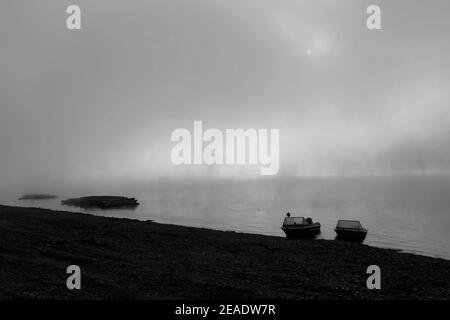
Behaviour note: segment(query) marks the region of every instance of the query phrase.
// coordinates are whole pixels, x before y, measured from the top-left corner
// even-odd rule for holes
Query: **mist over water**
[[[399,177],[308,178],[269,179],[161,179],[146,183],[108,184],[99,183],[87,186],[55,187],[51,190],[50,186],[43,191],[58,193],[61,199],[36,201],[17,201],[20,194],[2,193],[0,200],[2,204],[33,206],[90,213],[98,215],[146,220],[153,220],[157,222],[279,236],[285,236],[279,228],[287,211],[298,216],[308,216],[322,224],[320,239],[334,239],[335,234],[333,230],[338,219],[358,219],[369,231],[365,244],[380,247],[395,248],[414,253],[450,259],[450,177],[424,176],[406,176]],[[105,194],[134,196],[142,203],[136,210],[86,210],[60,205],[60,200],[70,197]]]
[[[178,128],[192,129],[193,120],[202,120],[206,128],[231,129],[235,128],[280,129],[280,175],[286,177],[309,175],[450,173],[450,79],[449,4],[448,0],[422,1],[416,0],[378,1],[383,11],[383,29],[371,32],[366,28],[366,8],[374,2],[367,0],[265,1],[249,0],[129,1],[117,0],[77,1],[83,12],[83,30],[70,31],[65,28],[66,4],[58,1],[40,0],[24,4],[20,1],[1,1],[0,37],[2,48],[0,59],[0,185],[16,186],[21,183],[41,185],[48,179],[71,180],[125,178],[186,177],[197,173],[174,167],[170,159],[172,131]],[[248,170],[221,173],[217,176],[252,175]]]

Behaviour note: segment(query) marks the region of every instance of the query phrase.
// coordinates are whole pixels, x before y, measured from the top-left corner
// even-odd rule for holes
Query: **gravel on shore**
[[[289,240],[277,237],[195,228],[126,219],[109,218],[77,213],[31,208],[0,206],[0,299],[24,298],[29,299],[252,299],[256,298],[271,299],[450,299],[450,260],[427,257],[353,243],[325,240]],[[81,290],[68,290],[66,286],[66,268],[70,265],[78,265],[81,269]],[[381,290],[368,290],[366,286],[366,268],[371,265],[378,265],[381,269]]]

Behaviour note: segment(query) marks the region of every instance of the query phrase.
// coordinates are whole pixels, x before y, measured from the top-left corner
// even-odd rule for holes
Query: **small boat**
[[[335,229],[334,229],[337,235],[337,239],[357,241],[363,241],[367,234],[367,229],[363,228],[360,222],[355,220],[339,220]]]
[[[311,218],[297,217],[291,217],[289,212],[284,220],[283,224],[281,228],[285,233],[287,238],[309,238],[313,237],[319,233],[320,231],[321,224],[317,222],[313,223]]]

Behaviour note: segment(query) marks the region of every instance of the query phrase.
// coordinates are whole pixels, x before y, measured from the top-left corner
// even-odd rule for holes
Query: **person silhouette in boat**
[[[287,218],[290,218],[291,215],[290,212],[287,212]],[[294,225],[298,224],[294,221],[292,221]]]

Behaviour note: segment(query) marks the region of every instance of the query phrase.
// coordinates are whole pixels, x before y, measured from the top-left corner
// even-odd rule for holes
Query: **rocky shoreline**
[[[0,299],[226,299],[450,299],[450,261],[404,253],[393,250],[376,248],[354,243],[323,240],[288,240],[284,238],[169,225],[126,219],[109,218],[77,213],[31,208],[0,206]],[[70,265],[79,265],[82,273],[82,290],[68,290],[66,286],[66,268]],[[378,265],[381,270],[381,290],[367,290],[366,281],[369,276],[366,272],[369,265]]]

